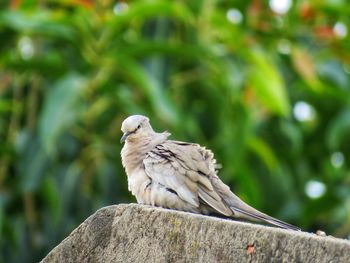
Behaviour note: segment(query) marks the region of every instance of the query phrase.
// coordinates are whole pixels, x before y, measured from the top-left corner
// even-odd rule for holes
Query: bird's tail
[[[290,230],[300,231],[301,229],[288,223],[282,221],[272,217],[260,212],[253,208],[247,205],[251,211],[246,211],[249,209],[245,209],[245,210],[235,207],[232,206],[230,207],[236,216],[244,218],[255,221],[260,221],[273,225],[286,229],[292,229]]]
[[[301,229],[297,227],[274,218],[263,213],[252,207],[244,202],[229,189],[229,187],[224,184],[217,176],[215,178],[214,175],[211,179],[212,184],[224,202],[226,206],[230,208],[233,213],[230,217],[239,218],[245,219],[245,220],[262,222],[282,228],[300,231]]]

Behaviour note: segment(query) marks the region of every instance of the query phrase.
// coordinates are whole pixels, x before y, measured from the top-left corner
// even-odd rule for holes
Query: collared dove
[[[123,121],[121,129],[124,134],[120,141],[125,144],[121,151],[122,163],[127,173],[129,190],[136,198],[138,203],[202,214],[216,214],[231,218],[239,218],[251,221],[263,222],[286,229],[299,230],[299,228],[269,216],[244,203],[241,199],[231,192],[230,188],[221,181],[217,174],[217,164],[211,151],[197,144],[178,141],[168,140],[169,132],[158,133],[153,130],[147,117],[140,115],[133,115]]]

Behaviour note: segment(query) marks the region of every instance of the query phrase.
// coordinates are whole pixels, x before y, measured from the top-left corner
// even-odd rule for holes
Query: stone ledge
[[[77,228],[45,257],[41,262],[153,262],[245,262],[322,262],[333,263],[349,262],[350,256],[350,241],[329,237],[323,237],[308,233],[291,231],[258,225],[175,211],[134,204],[122,204],[102,208],[90,217]]]

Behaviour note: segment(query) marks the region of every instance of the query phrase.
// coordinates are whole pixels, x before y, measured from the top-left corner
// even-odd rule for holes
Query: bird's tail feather
[[[289,229],[297,231],[300,231],[301,229],[297,227],[282,221],[269,216],[259,212],[260,213],[254,213],[243,210],[236,207],[231,207],[233,206],[229,207],[235,212],[240,214],[249,219],[251,219],[265,222],[269,224],[277,226],[285,229]]]

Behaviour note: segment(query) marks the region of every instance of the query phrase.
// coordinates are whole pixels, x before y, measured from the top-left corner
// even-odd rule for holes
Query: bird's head
[[[141,115],[132,115],[125,119],[122,124],[121,129],[123,133],[123,135],[120,141],[123,144],[126,140],[131,141],[138,137],[142,136],[146,136],[151,134],[154,133],[154,132],[149,122],[149,118],[146,117]]]

